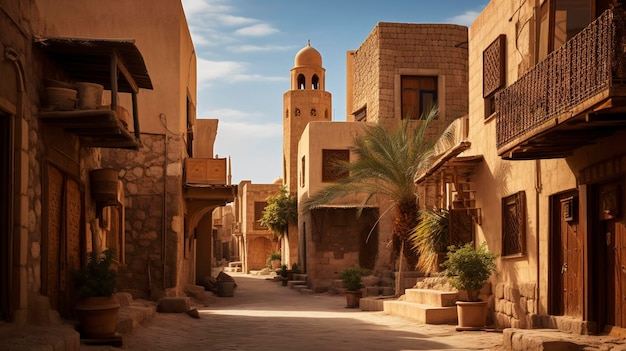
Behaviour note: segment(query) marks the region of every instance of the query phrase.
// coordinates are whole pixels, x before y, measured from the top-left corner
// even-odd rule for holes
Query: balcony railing
[[[624,37],[624,10],[614,9],[605,12],[597,19],[515,82],[496,95],[496,120],[498,153],[502,155],[524,142],[588,110],[598,103],[611,97],[614,93],[612,87],[625,83],[626,73],[626,62],[624,48],[626,41]]]

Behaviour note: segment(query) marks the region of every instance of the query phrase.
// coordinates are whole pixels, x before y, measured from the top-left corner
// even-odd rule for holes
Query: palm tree
[[[361,193],[366,195],[364,206],[374,195],[382,194],[392,201],[392,210],[394,210],[393,231],[395,258],[400,251],[405,256],[410,267],[415,267],[417,263],[417,255],[410,244],[405,245],[411,232],[418,222],[418,207],[415,180],[415,175],[429,165],[437,138],[427,133],[429,124],[437,115],[438,109],[434,106],[423,118],[416,128],[413,120],[405,119],[397,128],[390,128],[383,124],[365,126],[364,135],[356,138],[352,150],[357,157],[353,162],[346,162],[336,165],[349,175],[320,190],[307,199],[303,205],[310,208],[324,204],[330,201],[350,194]]]

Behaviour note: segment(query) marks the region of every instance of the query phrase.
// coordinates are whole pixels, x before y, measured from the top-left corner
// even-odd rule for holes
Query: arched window
[[[313,75],[312,80],[312,89],[314,90],[318,90],[319,88],[319,77],[317,75]]]
[[[305,89],[306,87],[306,80],[304,75],[302,74],[301,73],[298,77],[297,82],[298,87],[296,88],[299,90]]]

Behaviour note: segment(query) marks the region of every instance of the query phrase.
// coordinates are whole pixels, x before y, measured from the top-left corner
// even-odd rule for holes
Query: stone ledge
[[[626,349],[626,340],[618,336],[597,336],[573,334],[554,329],[524,329],[508,328],[503,330],[503,346],[508,350],[609,350],[606,345],[612,345],[611,350],[622,350]]]

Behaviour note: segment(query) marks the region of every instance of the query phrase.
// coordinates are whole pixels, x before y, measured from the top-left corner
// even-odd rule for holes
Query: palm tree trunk
[[[398,274],[395,281],[395,294],[396,296],[400,296],[402,291],[402,287],[404,286],[403,272],[402,265],[403,267],[404,247],[405,243],[402,241],[400,253],[399,265]]]

